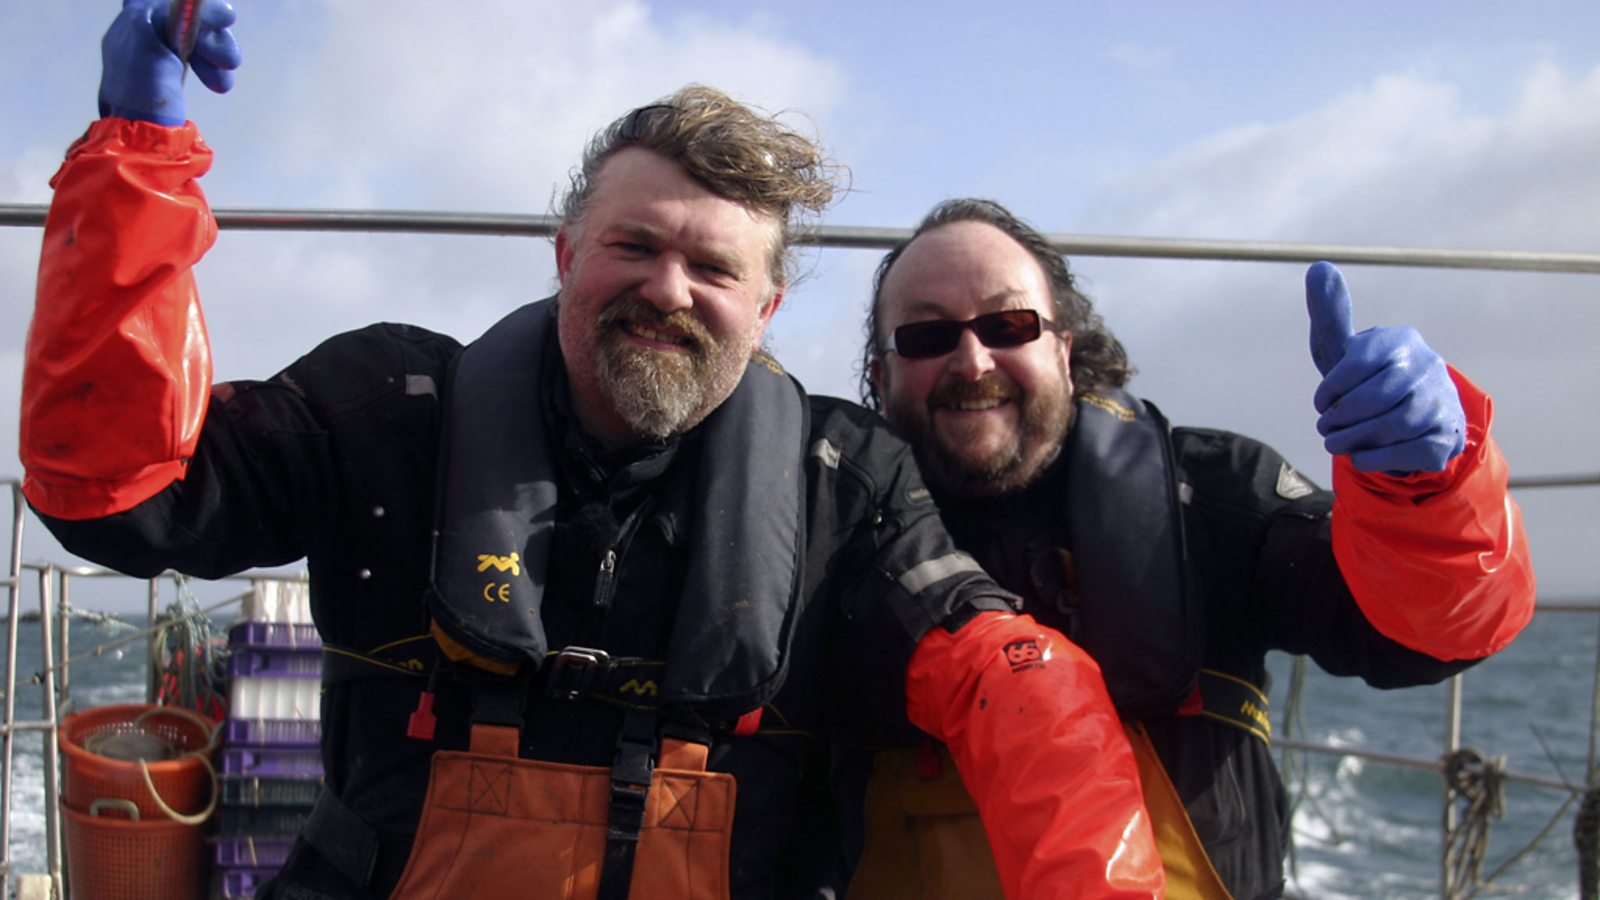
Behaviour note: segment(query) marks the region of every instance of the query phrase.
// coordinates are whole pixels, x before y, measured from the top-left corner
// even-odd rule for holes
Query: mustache
[[[945,382],[939,385],[930,393],[928,401],[931,406],[945,405],[964,402],[997,400],[1002,401],[1020,399],[1020,392],[1015,384],[1004,378],[991,374],[976,381],[954,380]]]
[[[600,314],[599,323],[603,330],[620,328],[623,323],[660,329],[681,335],[688,349],[698,354],[714,344],[713,338],[703,324],[686,310],[677,310],[664,314],[652,304],[636,295],[621,298],[607,306]]]

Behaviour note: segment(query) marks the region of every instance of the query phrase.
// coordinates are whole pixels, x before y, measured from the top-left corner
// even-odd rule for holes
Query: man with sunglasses
[[[1065,632],[1099,661],[1134,744],[1172,896],[1256,898],[1281,895],[1289,824],[1282,786],[1270,757],[1264,657],[1270,648],[1310,656],[1327,670],[1385,688],[1438,682],[1504,647],[1532,616],[1533,576],[1517,507],[1506,492],[1506,465],[1490,435],[1490,399],[1404,327],[1352,332],[1349,296],[1340,272],[1326,262],[1310,267],[1306,280],[1313,360],[1324,376],[1314,398],[1326,447],[1334,456],[1334,491],[1320,490],[1259,441],[1211,429],[1171,428],[1154,406],[1122,390],[1134,370],[1048,241],[997,203],[966,198],[938,205],[877,270],[863,362],[863,397],[909,439],[952,535],[1040,620]],[[950,800],[952,773],[923,761],[918,779],[900,777],[901,806],[929,810],[919,791],[944,797],[933,816],[896,834],[946,832],[945,846],[983,847]],[[858,879],[871,878],[917,852],[875,832]]]
[[[853,730],[904,718],[951,741],[989,820],[1011,897],[1157,897],[1163,884],[1132,758],[1094,663],[1010,608],[1011,598],[951,543],[904,444],[853,403],[809,396],[760,350],[764,329],[784,296],[794,227],[832,201],[835,170],[812,140],[712,89],[695,85],[617,118],[591,141],[564,199],[555,248],[558,296],[518,308],[469,345],[415,327],[381,324],[331,338],[272,378],[214,385],[192,268],[217,235],[199,180],[213,156],[183,112],[183,71],[165,0],[128,0],[103,41],[102,116],[71,149],[54,181],[24,375],[22,446],[28,500],[67,549],[134,575],[172,568],[207,578],[306,558],[313,614],[324,645],[321,732],[325,787],[266,897],[641,898],[700,900],[831,897],[840,883],[828,754]],[[227,3],[204,0],[193,66],[207,88],[226,91],[240,62]]]

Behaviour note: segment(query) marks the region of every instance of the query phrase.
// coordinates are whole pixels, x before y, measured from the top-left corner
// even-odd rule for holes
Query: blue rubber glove
[[[168,126],[180,126],[186,121],[182,93],[185,65],[166,40],[168,0],[124,0],[123,8],[102,40],[103,69],[99,97],[100,116],[112,116],[153,122]],[[189,62],[201,83],[219,94],[233,88],[235,70],[241,63],[240,47],[228,29],[236,19],[232,6],[224,0],[203,0],[200,12],[200,31]]]
[[[1395,475],[1442,471],[1465,447],[1465,418],[1459,395],[1442,358],[1427,346],[1414,328],[1379,327],[1353,334],[1350,296],[1342,274],[1329,262],[1318,262],[1306,274],[1306,301],[1311,322],[1310,345],[1314,362],[1324,377],[1315,394],[1315,407],[1320,414],[1317,425],[1329,454],[1348,454],[1357,470]]]

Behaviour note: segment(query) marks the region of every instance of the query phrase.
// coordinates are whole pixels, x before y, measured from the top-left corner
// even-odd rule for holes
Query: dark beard
[[[923,475],[935,493],[962,498],[1004,497],[1025,490],[1051,465],[1059,455],[1076,413],[1070,397],[1037,394],[1025,397],[991,382],[952,384],[930,394],[926,419],[917,423],[896,423],[913,442],[914,452]],[[933,408],[957,400],[983,399],[1002,396],[1020,403],[1019,432],[1016,442],[1004,451],[980,461],[959,455],[935,436],[933,422]],[[1042,447],[1047,448],[1043,454],[1033,455]]]

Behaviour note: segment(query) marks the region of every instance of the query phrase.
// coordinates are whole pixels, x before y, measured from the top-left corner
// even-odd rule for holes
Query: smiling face
[[[682,432],[697,424],[732,393],[781,298],[768,277],[778,224],[774,218],[717,195],[687,175],[676,163],[641,148],[621,149],[603,165],[580,221],[563,225],[555,240],[560,280],[558,332],[571,383],[574,410],[585,429],[609,448]]]
[[[1023,489],[1056,458],[1071,422],[1070,334],[1045,333],[1037,340],[1004,350],[984,346],[969,328],[951,353],[928,359],[908,359],[891,351],[876,358],[870,373],[884,404],[884,414],[912,442],[925,477],[939,491],[963,497],[997,496]],[[1004,309],[1036,309],[1047,322],[1054,316],[1046,275],[1029,253],[1002,231],[986,223],[961,221],[931,229],[910,243],[883,279],[879,312],[879,347],[899,325],[938,319],[961,321]]]

